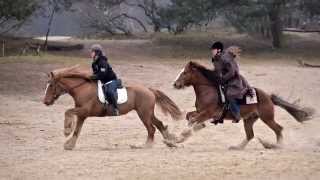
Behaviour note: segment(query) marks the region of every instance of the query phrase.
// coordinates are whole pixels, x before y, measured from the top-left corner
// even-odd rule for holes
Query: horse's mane
[[[73,66],[64,68],[57,69],[52,71],[51,73],[55,79],[66,78],[73,78],[71,77],[77,78],[81,78],[88,79],[89,77],[92,73],[90,69],[88,68],[82,67],[78,65]]]
[[[190,63],[192,67],[196,68],[203,76],[216,86],[218,85],[217,76],[216,72],[213,70],[209,69],[202,65],[196,62],[192,62],[192,60]]]

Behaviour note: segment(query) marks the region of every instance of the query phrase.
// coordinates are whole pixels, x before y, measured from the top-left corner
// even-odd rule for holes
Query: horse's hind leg
[[[151,110],[146,110],[142,111],[138,110],[137,112],[139,116],[146,128],[148,133],[147,139],[145,145],[146,148],[152,147],[154,139],[155,129],[152,122],[153,111]]]
[[[153,114],[152,122],[160,132],[162,134],[163,138],[168,140],[175,139],[175,136],[174,135],[169,133],[168,126],[164,126],[162,122],[156,117]]]
[[[266,142],[261,139],[259,139],[259,140],[265,148],[269,149],[276,148],[280,148],[282,144],[283,137],[282,133],[283,127],[281,126],[276,122],[275,121],[273,115],[272,117],[268,116],[262,116],[261,118],[264,123],[273,130],[276,135],[277,141],[277,145],[272,145],[274,144],[268,143]]]
[[[232,146],[228,149],[235,150],[240,150],[244,149],[249,142],[254,136],[253,125],[256,121],[258,119],[258,115],[256,114],[252,114],[251,116],[245,119],[244,120],[244,127],[246,134],[246,139],[243,140],[239,145],[235,146]]]

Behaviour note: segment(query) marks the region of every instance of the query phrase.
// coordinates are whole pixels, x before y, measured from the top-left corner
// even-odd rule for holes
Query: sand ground
[[[160,133],[156,131],[155,146],[150,149],[131,149],[130,144],[143,144],[146,137],[146,130],[134,111],[122,117],[104,118],[90,118],[86,120],[75,149],[71,151],[63,150],[64,139],[63,128],[64,111],[73,106],[72,99],[66,95],[61,97],[53,106],[47,107],[41,102],[45,87],[46,77],[43,72],[48,72],[56,68],[66,66],[62,64],[46,63],[11,62],[0,64],[0,179],[177,179],[190,180],[201,179],[320,179],[320,118],[317,113],[313,120],[300,124],[282,109],[276,107],[276,121],[284,127],[284,148],[276,150],[265,150],[256,139],[252,140],[245,150],[239,151],[228,150],[229,146],[239,143],[245,136],[242,122],[235,124],[229,122],[216,126],[210,124],[203,130],[195,135],[180,148],[169,148],[164,145]],[[242,72],[248,79],[251,84],[264,90],[269,93],[276,93],[288,100],[293,101],[299,98],[301,104],[313,107],[319,112],[320,92],[320,71],[316,69],[299,67],[294,63],[274,63],[260,62],[258,63],[245,63],[241,65]],[[171,59],[160,61],[156,59],[134,57],[112,62],[115,70],[126,84],[138,83],[161,90],[171,97],[183,110],[190,111],[194,109],[194,96],[193,89],[175,90],[172,86],[172,81],[186,62],[182,60]],[[271,142],[275,142],[275,135],[266,125],[259,121],[254,126],[255,136],[262,138]],[[186,121],[175,122],[157,111],[157,115],[165,124],[169,125],[170,130],[178,135],[186,126]],[[202,63],[209,65],[206,60],[198,60]]]

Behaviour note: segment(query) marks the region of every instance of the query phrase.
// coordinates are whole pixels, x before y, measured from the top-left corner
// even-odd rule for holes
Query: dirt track
[[[250,142],[246,149],[242,151],[234,151],[228,150],[229,146],[239,143],[245,136],[242,123],[234,124],[229,122],[216,126],[208,124],[207,128],[195,135],[180,148],[170,149],[163,144],[159,132],[156,133],[155,146],[151,149],[131,149],[129,144],[142,144],[146,137],[146,131],[136,114],[132,112],[125,116],[112,118],[90,118],[86,121],[78,142],[73,152],[63,150],[64,137],[62,132],[63,126],[64,111],[73,105],[72,99],[67,96],[61,96],[54,106],[46,107],[41,103],[46,77],[40,72],[46,72],[63,65],[56,64],[10,63],[0,65],[0,179],[185,179],[276,179],[320,179],[320,119],[317,113],[314,119],[303,124],[298,123],[284,111],[276,107],[276,119],[284,128],[284,148],[279,150],[265,150],[256,139]],[[252,85],[259,87],[269,92],[274,92],[291,101],[301,98],[301,104],[314,107],[319,111],[318,104],[320,100],[320,71],[316,69],[301,68],[291,64],[280,65],[267,63],[259,65],[242,65],[242,71]],[[162,62],[144,60],[134,61],[113,61],[114,68],[126,83],[140,83],[152,87],[160,89],[170,96],[181,108],[187,111],[193,109],[194,97],[192,88],[179,91],[172,88],[171,83],[185,62],[180,61]],[[262,138],[271,142],[275,142],[275,137],[272,131],[259,120],[254,127],[256,137]],[[167,124],[174,133],[179,133],[187,126],[185,121],[174,122],[159,112],[158,117]]]

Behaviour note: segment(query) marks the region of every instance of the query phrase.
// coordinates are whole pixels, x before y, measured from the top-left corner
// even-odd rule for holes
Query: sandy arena
[[[245,150],[240,151],[228,150],[229,146],[238,144],[245,136],[242,122],[235,124],[227,121],[222,125],[215,126],[209,123],[205,129],[196,134],[179,148],[169,148],[163,143],[160,133],[156,132],[154,148],[148,149],[131,149],[130,146],[144,143],[147,131],[134,111],[122,117],[90,118],[86,120],[75,149],[71,151],[63,150],[64,139],[63,128],[64,111],[73,106],[73,100],[67,95],[62,96],[53,106],[47,107],[41,102],[47,78],[44,73],[66,65],[55,63],[11,62],[0,64],[0,179],[131,179],[147,180],[154,179],[196,180],[230,179],[289,179],[294,180],[309,179],[320,180],[320,119],[317,113],[313,119],[302,124],[297,122],[285,111],[276,107],[276,121],[284,127],[284,145],[282,149],[272,150],[264,149],[256,138],[251,141]],[[300,104],[313,107],[319,112],[320,92],[320,70],[315,68],[303,68],[294,63],[288,63],[280,61],[282,63],[243,63],[240,70],[247,78],[251,84],[264,90],[269,93],[273,92],[292,102],[300,97]],[[190,111],[194,109],[194,96],[193,89],[177,90],[173,89],[172,82],[186,61],[176,59],[161,61],[145,58],[123,58],[127,60],[112,61],[113,67],[126,84],[138,83],[161,90],[169,96],[185,111]],[[255,137],[259,137],[270,142],[275,142],[275,136],[271,130],[260,121],[254,125]],[[170,131],[178,134],[188,125],[184,120],[175,122],[157,110],[157,115],[165,124],[169,125]],[[198,61],[209,66],[209,61],[203,60]]]

